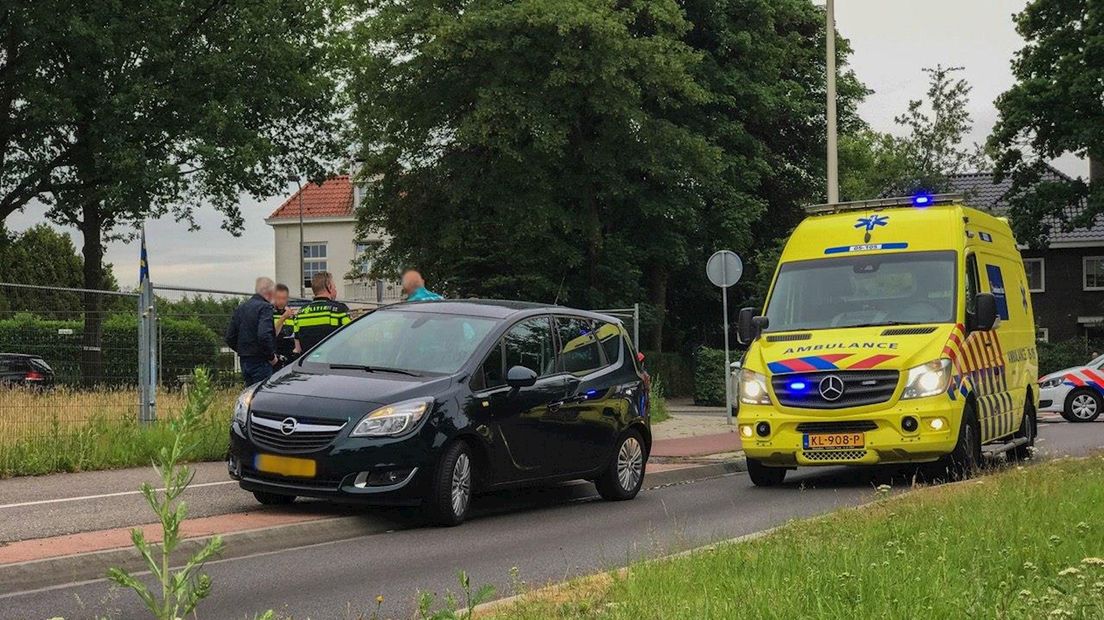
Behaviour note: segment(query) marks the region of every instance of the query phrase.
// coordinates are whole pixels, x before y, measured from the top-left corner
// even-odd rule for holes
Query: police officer
[[[300,353],[308,350],[335,330],[351,321],[348,307],[344,304],[336,301],[336,287],[333,276],[328,272],[319,272],[312,277],[311,286],[315,297],[310,304],[299,310],[295,318],[293,330],[296,342],[295,352]]]
[[[290,290],[285,284],[279,283],[275,287],[275,291],[273,299],[273,319],[276,338],[276,352],[280,359],[281,366],[295,358],[295,346],[294,325],[296,309],[289,305]]]
[[[236,308],[226,334],[225,343],[239,355],[243,379],[246,386],[266,380],[271,376],[278,361],[276,353],[276,342],[271,301],[273,297],[275,284],[271,278],[259,277],[255,284],[255,294]]]

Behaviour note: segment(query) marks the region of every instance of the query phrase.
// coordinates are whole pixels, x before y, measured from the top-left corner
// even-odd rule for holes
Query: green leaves
[[[208,371],[202,367],[194,370],[193,379],[185,406],[181,414],[170,423],[174,437],[171,446],[164,448],[153,465],[161,480],[162,489],[158,490],[143,482],[140,491],[161,524],[162,539],[160,544],[150,544],[141,529],[135,527],[131,532],[132,543],[142,556],[147,567],[161,587],[160,595],[125,570],[113,568],[108,571],[108,578],[122,586],[133,590],[157,620],[173,620],[190,615],[201,600],[209,594],[212,585],[209,577],[199,572],[205,563],[217,555],[222,548],[221,537],[214,536],[177,571],[170,570],[171,556],[181,542],[180,529],[186,517],[186,503],[179,499],[193,479],[194,471],[183,464],[191,448],[192,434],[209,407],[213,396]]]

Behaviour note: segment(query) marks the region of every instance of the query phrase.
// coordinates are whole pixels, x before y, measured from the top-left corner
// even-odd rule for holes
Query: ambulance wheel
[[[1088,388],[1079,388],[1072,391],[1067,397],[1062,415],[1067,421],[1075,423],[1092,422],[1099,417],[1104,406],[1104,401],[1098,393]]]
[[[1013,437],[1018,440],[1026,438],[1026,443],[1015,447],[1010,451],[1009,456],[1017,460],[1028,460],[1032,455],[1033,449],[1037,435],[1037,418],[1034,406],[1031,402],[1029,393],[1029,397],[1025,403],[1023,416],[1020,427]]]
[[[953,478],[964,479],[971,477],[980,467],[982,463],[981,439],[977,419],[972,406],[968,406],[963,413],[963,422],[960,426],[957,443],[953,451],[943,459],[947,471]]]
[[[284,495],[259,491],[255,491],[253,494],[256,500],[263,505],[287,505],[293,503],[297,496],[289,495]]]
[[[772,467],[764,465],[761,461],[751,458],[746,459],[749,476],[755,486],[764,487],[774,487],[782,484],[786,476],[787,470],[781,467]]]

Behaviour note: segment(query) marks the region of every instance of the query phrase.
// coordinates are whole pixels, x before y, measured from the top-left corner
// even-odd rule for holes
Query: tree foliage
[[[242,192],[261,198],[283,190],[287,171],[317,175],[336,150],[338,89],[334,66],[341,52],[338,30],[344,20],[345,3],[338,0],[169,0],[73,2],[58,0],[6,3],[0,9],[0,157],[0,220],[33,200],[47,204],[47,217],[57,224],[78,228],[83,235],[83,286],[92,289],[106,286],[102,242],[116,231],[128,234],[139,221],[168,215],[193,224],[195,206],[208,202],[225,216],[224,229],[237,233],[243,224],[237,202]],[[100,296],[90,295],[84,299],[89,375],[97,374]]]
[[[990,140],[990,147],[999,152],[996,162],[998,177],[1011,177],[1013,184],[1009,197],[1014,228],[1020,240],[1042,248],[1054,227],[1065,230],[1090,225],[1104,209],[1104,180],[1097,179],[1091,184],[1084,180],[1040,181],[1047,169],[1047,162],[1067,153],[1073,153],[1098,163],[1104,161],[1104,6],[1091,0],[1034,0],[1014,18],[1018,34],[1026,41],[1011,65],[1017,83],[996,101],[1000,117]]]
[[[718,298],[700,274],[706,256],[723,246],[746,253],[762,240],[782,236],[799,217],[798,205],[821,196],[824,164],[824,12],[801,0],[672,1],[495,0],[457,5],[432,0],[364,1],[367,19],[357,25],[355,39],[363,51],[354,82],[357,136],[364,146],[362,180],[370,180],[359,219],[362,229],[386,230],[392,241],[374,256],[379,274],[410,266],[422,268],[434,287],[450,294],[555,301],[592,308],[648,300],[644,313],[657,349],[663,324],[684,326],[666,340],[677,342],[703,334],[708,319],[701,300]],[[866,92],[848,71],[840,79],[843,122],[853,122],[854,103]]]
[[[963,68],[938,66],[922,70],[930,77],[925,99],[910,100],[905,112],[895,117],[895,122],[903,130],[900,136],[878,132],[865,128],[841,138],[840,146],[841,172],[841,197],[845,200],[862,200],[881,197],[909,195],[917,191],[940,192],[949,189],[948,178],[953,175],[983,169],[988,166],[987,157],[979,145],[968,143],[968,135],[974,125],[968,110],[969,96],[972,88],[966,80],[954,76]]]

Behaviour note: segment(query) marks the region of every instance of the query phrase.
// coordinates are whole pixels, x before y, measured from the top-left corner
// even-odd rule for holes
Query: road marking
[[[79,501],[90,500],[141,494],[139,490],[129,491],[84,496],[32,501],[0,505],[0,509],[24,507],[30,506]],[[236,484],[237,481],[231,480],[223,481],[194,484],[189,485],[188,489],[232,484]],[[155,491],[162,492],[166,489],[158,487]]]

